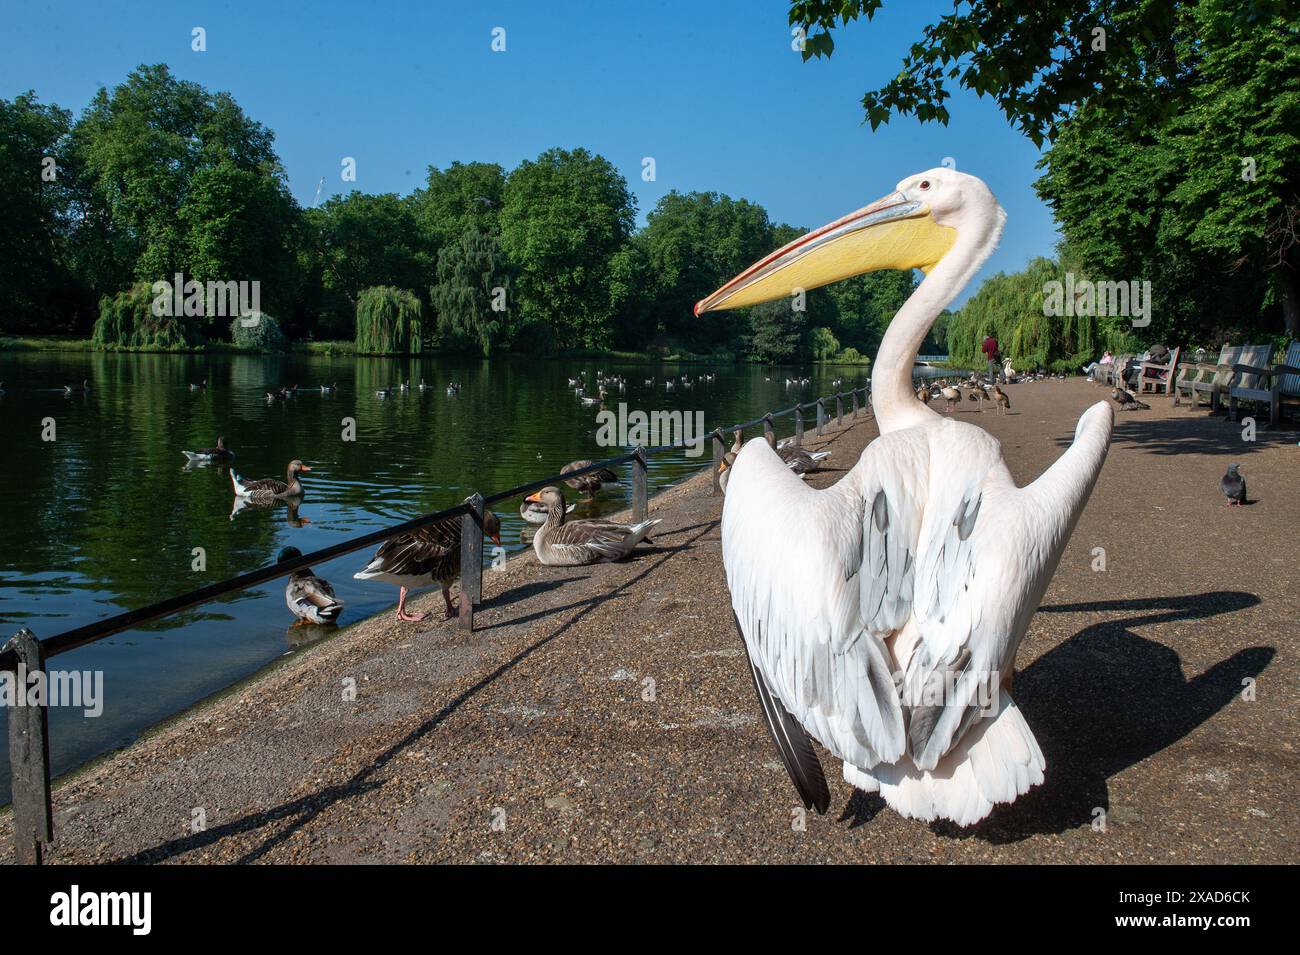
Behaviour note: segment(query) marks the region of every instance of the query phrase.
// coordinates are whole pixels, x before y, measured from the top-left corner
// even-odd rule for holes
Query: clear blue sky
[[[833,59],[804,63],[792,49],[785,4],[776,0],[617,2],[364,3],[354,2],[96,3],[11,3],[0,38],[0,97],[31,89],[43,99],[80,112],[99,85],[116,85],[139,63],[167,62],[179,77],[232,93],[248,114],[272,129],[295,196],[310,206],[320,177],[327,177],[322,197],[352,188],[340,180],[340,157],[355,156],[362,191],[407,193],[422,184],[426,166],[481,159],[510,167],[553,146],[583,146],[604,155],[622,170],[639,202],[639,222],[666,191],[714,190],[760,202],[775,220],[813,228],[888,192],[899,179],[952,158],[959,169],[985,178],[1009,214],[1003,244],[983,272],[1018,270],[1032,255],[1051,254],[1058,237],[1049,213],[1032,192],[1038,150],[1011,128],[991,101],[960,92],[948,102],[953,117],[948,127],[898,117],[875,133],[862,123],[861,94],[891,78],[924,25],[951,9],[951,0],[888,0],[875,21],[841,30]],[[208,51],[191,52],[191,28],[206,28]],[[492,28],[506,29],[506,52],[491,51]],[[641,159],[656,159],[657,181],[641,180]]]

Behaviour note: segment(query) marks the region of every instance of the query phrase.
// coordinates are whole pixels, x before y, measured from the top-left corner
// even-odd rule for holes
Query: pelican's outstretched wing
[[[1113,419],[1109,406],[1099,403],[1081,417],[1073,446],[1036,482],[1023,490],[1016,488],[996,442],[976,429],[955,426],[936,429],[930,435],[932,459],[942,462],[961,462],[961,469],[950,469],[951,481],[931,483],[918,545],[913,626],[894,643],[894,654],[904,674],[900,694],[908,719],[908,752],[917,768],[932,771],[975,724],[999,715],[1002,677],[1013,666],[1018,643],[1047,586],[1104,460]]]
[[[906,435],[889,435],[870,445],[851,474],[824,492],[807,487],[764,442],[751,442],[742,450],[732,468],[723,515],[724,560],[736,618],[748,651],[764,713],[797,787],[809,805],[816,805],[817,786],[807,783],[814,775],[784,712],[840,758],[864,768],[899,758],[905,749],[904,722],[885,638],[909,616],[915,568],[914,543],[921,520],[915,494],[923,493],[927,468],[924,444]]]

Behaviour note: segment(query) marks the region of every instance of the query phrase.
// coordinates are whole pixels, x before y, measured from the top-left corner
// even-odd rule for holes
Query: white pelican
[[[997,441],[982,429],[941,416],[915,398],[910,371],[931,324],[987,259],[999,240],[1006,216],[983,181],[950,169],[934,169],[904,180],[891,195],[796,240],[753,265],[696,306],[696,314],[768,301],[868,271],[920,268],[927,276],[893,319],[879,349],[872,377],[873,405],[881,433],[846,476],[825,491],[808,488],[763,441],[748,442],[732,465],[722,524],[724,561],[736,620],[746,645],[759,701],[804,806],[825,812],[831,799],[810,735],[843,761],[844,778],[862,791],[877,792],[904,817],[972,824],[1042,781],[1045,759],[1009,692],[1017,649],[1105,459],[1114,420],[1104,401],[1086,410],[1077,425],[1073,444],[1036,482],[1016,488]]]

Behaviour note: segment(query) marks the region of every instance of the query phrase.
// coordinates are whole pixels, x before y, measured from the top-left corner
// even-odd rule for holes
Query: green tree
[[[412,194],[409,201],[427,248],[433,255],[472,230],[485,234],[493,234],[499,231],[499,216],[503,200],[506,178],[504,170],[498,164],[477,162],[465,163],[454,162],[444,171],[430,165],[425,187]]]
[[[765,210],[759,205],[712,192],[682,194],[674,191],[663,197],[647,217],[647,224],[639,236],[645,248],[654,285],[652,310],[657,320],[658,331],[699,351],[732,337],[738,317],[712,315],[705,322],[694,319],[694,304],[762,256],[789,240],[777,236]]]
[[[31,91],[11,101],[0,99],[0,166],[6,173],[0,180],[0,306],[0,323],[13,330],[53,331],[73,279],[66,267],[66,232],[63,214],[67,201],[65,146],[71,123],[70,113],[55,106],[40,104]]]
[[[418,354],[422,351],[423,325],[423,311],[421,301],[410,291],[384,286],[365,289],[358,297],[356,325],[356,349],[359,354],[373,355]]]
[[[210,93],[197,83],[177,80],[165,65],[140,66],[110,93],[102,87],[75,126],[69,145],[76,174],[84,187],[76,198],[83,211],[74,234],[78,255],[97,292],[110,293],[138,281],[171,280],[176,272],[224,281],[260,281],[265,297],[278,306],[291,296],[295,263],[289,240],[298,209],[288,191],[283,170],[274,151],[272,132],[246,116],[228,93]]]
[[[813,330],[810,340],[810,346],[813,359],[817,361],[829,361],[834,359],[841,351],[840,343],[829,329],[824,327],[818,327]]]
[[[308,210],[306,217],[313,234],[310,271],[320,277],[322,322],[333,333],[347,333],[363,291],[374,286],[391,286],[399,288],[427,288],[433,270],[412,207],[393,193],[373,195],[353,191],[344,196],[332,197],[316,209]]]
[[[524,322],[547,322],[554,330],[561,347],[607,347],[611,341],[610,271],[612,260],[631,234],[636,206],[623,177],[606,159],[583,150],[552,149],[512,170],[506,184],[500,218],[502,245],[518,276],[516,302]]]
[[[748,310],[751,330],[748,342],[748,353],[753,360],[766,363],[778,363],[789,362],[800,357],[806,323],[806,313],[792,308],[790,300],[783,298],[753,306]]]
[[[472,227],[455,242],[444,245],[438,255],[437,282],[430,290],[430,299],[437,314],[437,323],[443,347],[461,350],[470,347],[487,357],[498,343],[510,337],[509,315],[511,284],[508,266],[498,237]]]

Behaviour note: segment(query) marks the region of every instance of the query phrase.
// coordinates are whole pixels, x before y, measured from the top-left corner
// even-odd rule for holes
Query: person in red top
[[[998,343],[996,338],[991,333],[985,337],[982,346],[982,350],[986,357],[988,364],[988,373],[991,380],[997,381],[1000,373],[1000,369],[997,358],[998,356]]]

